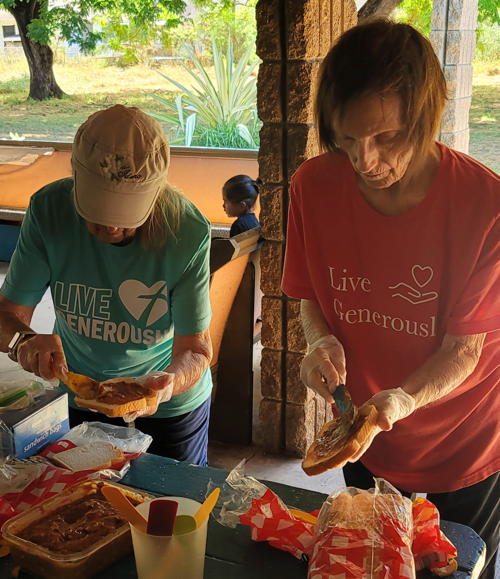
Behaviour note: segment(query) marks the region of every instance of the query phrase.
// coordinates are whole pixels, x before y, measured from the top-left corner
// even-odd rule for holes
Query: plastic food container
[[[134,503],[140,503],[155,497],[117,483],[97,481],[86,481],[71,487],[57,495],[8,520],[2,527],[3,538],[9,547],[14,561],[23,569],[35,575],[49,579],[86,579],[93,576],[132,550],[130,527],[127,522],[109,534],[99,539],[86,549],[70,554],[63,554],[52,551],[18,536],[31,524],[36,522],[64,506],[90,495],[96,494],[103,485],[115,486],[123,490]]]

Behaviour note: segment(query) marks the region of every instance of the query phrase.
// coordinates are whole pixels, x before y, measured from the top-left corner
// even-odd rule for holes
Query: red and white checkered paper
[[[435,506],[426,499],[416,499],[412,505],[413,525],[413,543],[410,531],[397,519],[386,514],[381,514],[378,532],[365,529],[349,529],[338,527],[330,527],[322,533],[316,536],[316,526],[295,519],[283,502],[269,488],[260,497],[252,499],[250,508],[243,514],[239,515],[239,522],[250,527],[252,540],[267,541],[274,547],[288,552],[301,559],[304,555],[309,556],[309,568],[308,579],[414,579],[416,570],[444,566],[457,555],[456,549],[439,528],[439,514]]]
[[[331,527],[319,535],[315,544],[309,563],[308,579],[415,579],[415,569],[409,539],[402,531],[398,521],[384,516],[380,518],[382,523],[380,534],[375,531],[370,532],[366,529],[346,529],[339,527]]]
[[[59,493],[65,489],[83,480],[108,479],[119,480],[123,476],[130,461],[138,457],[141,453],[124,452],[124,460],[119,463],[113,464],[113,471],[107,470],[88,470],[75,472],[46,463],[39,462],[41,473],[20,492],[7,493],[0,496],[0,525],[13,516],[30,508],[36,504]],[[62,439],[46,447],[39,455],[45,458],[50,458],[60,452],[78,446],[71,441]]]
[[[442,532],[439,525],[440,519],[438,510],[433,503],[426,499],[422,498],[418,498],[413,501],[412,509],[414,528],[414,535],[412,549],[414,554],[416,569],[419,570],[425,568],[433,569],[448,566],[451,559],[457,558],[457,552],[456,548]]]
[[[272,546],[290,553],[300,559],[303,555],[311,553],[314,542],[314,525],[295,519],[283,503],[271,490],[267,489],[265,493],[258,499],[253,499],[249,510],[239,517],[241,523],[250,526],[252,539],[256,541],[268,541]]]

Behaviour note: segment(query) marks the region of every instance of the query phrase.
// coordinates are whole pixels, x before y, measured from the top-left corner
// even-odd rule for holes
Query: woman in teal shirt
[[[158,370],[167,372],[158,384],[158,405],[136,421],[137,427],[153,436],[152,452],[199,464],[206,464],[209,408],[212,384],[209,366],[212,351],[208,329],[210,320],[209,283],[210,225],[201,213],[166,181],[169,162],[169,147],[160,125],[138,109],[117,105],[90,116],[77,132],[72,153],[73,177],[51,183],[33,195],[21,231],[20,238],[0,294],[0,350],[5,351],[25,369],[48,379],[68,369],[101,380],[119,376],[141,377]],[[49,286],[57,315],[53,334],[36,334],[29,326],[34,309]],[[77,409],[70,393],[70,418],[72,425],[85,420],[110,420],[103,416]]]

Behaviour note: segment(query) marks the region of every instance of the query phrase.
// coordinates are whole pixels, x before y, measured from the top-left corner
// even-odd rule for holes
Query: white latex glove
[[[149,416],[154,414],[157,410],[160,403],[167,402],[171,399],[173,391],[175,374],[161,371],[156,371],[135,379],[139,383],[148,388],[157,392],[156,404],[141,411],[133,412],[123,416],[123,420],[128,423],[132,422],[137,418],[141,416]]]
[[[346,366],[344,349],[341,343],[332,335],[325,335],[312,344],[308,346],[308,352],[303,359],[300,370],[300,377],[304,384],[322,396],[328,403],[333,404],[334,400],[331,394],[339,384],[345,383],[346,379]]]
[[[355,462],[364,454],[371,444],[376,435],[383,431],[388,431],[392,429],[394,423],[407,417],[414,412],[416,405],[415,399],[401,388],[382,390],[370,398],[364,405],[372,405],[376,407],[378,412],[377,424],[370,436],[360,448],[357,453],[350,458],[348,462]]]

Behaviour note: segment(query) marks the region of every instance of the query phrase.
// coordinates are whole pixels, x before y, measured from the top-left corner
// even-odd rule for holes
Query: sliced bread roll
[[[98,441],[75,447],[61,452],[54,455],[51,459],[54,463],[75,472],[85,470],[98,470],[110,468],[115,464],[122,462],[125,458],[123,452],[112,444],[104,441]]]

